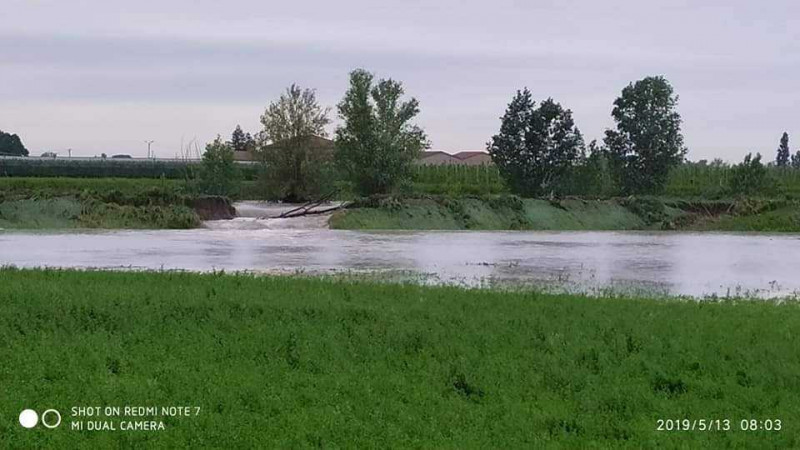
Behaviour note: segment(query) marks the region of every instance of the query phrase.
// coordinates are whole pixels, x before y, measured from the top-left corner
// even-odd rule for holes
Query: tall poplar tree
[[[787,132],[784,132],[781,138],[779,146],[777,150],[776,163],[777,167],[786,167],[789,165],[790,161],[789,136]]]

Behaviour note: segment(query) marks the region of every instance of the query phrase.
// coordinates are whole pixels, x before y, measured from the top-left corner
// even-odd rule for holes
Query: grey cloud
[[[151,134],[161,141],[174,139],[174,128],[204,136],[228,130],[234,122],[246,120],[255,127],[258,111],[292,82],[317,89],[322,102],[334,106],[346,88],[348,71],[359,66],[404,81],[408,93],[421,99],[421,120],[437,147],[449,150],[480,149],[498,125],[498,117],[515,90],[528,85],[537,98],[553,97],[574,111],[577,122],[588,138],[599,137],[610,122],[611,101],[627,83],[647,75],[664,74],[681,96],[680,110],[691,157],[739,159],[745,151],[771,152],[782,130],[800,136],[795,105],[800,104],[796,75],[800,69],[800,3],[786,0],[763,5],[745,1],[635,0],[514,2],[422,1],[263,2],[165,1],[143,0],[121,7],[113,2],[85,1],[77,8],[73,2],[45,1],[10,1],[0,19],[0,127],[22,133],[34,146],[57,146],[66,137],[89,148],[94,140],[112,143],[121,130],[102,130],[93,113],[118,114],[119,123],[131,122],[139,112],[146,115],[133,135]],[[53,109],[71,111],[70,121],[45,113]],[[146,104],[149,108],[129,110],[117,105]]]

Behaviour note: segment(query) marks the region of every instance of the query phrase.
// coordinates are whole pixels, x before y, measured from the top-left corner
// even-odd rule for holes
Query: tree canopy
[[[218,195],[230,195],[235,194],[238,189],[241,175],[235,164],[233,156],[233,150],[230,144],[223,142],[220,136],[217,136],[215,140],[206,145],[205,151],[203,155],[199,178],[202,190],[207,193]]]
[[[645,78],[629,85],[623,89],[621,96],[615,100],[612,115],[616,123],[616,130],[606,130],[604,141],[617,184],[626,193],[655,193],[663,189],[670,169],[681,163],[687,151],[680,128],[681,118],[676,110],[678,98],[669,82],[661,76]]]
[[[789,136],[787,132],[784,132],[781,138],[779,146],[777,150],[776,163],[777,167],[785,167],[789,166],[790,162]]]
[[[237,124],[237,125],[233,132],[232,131],[231,140],[227,143],[229,143],[234,151],[244,152],[249,150],[253,150],[255,146],[255,142],[253,138],[250,133],[246,133],[242,130],[241,126]]]
[[[584,151],[584,143],[582,135],[573,122],[571,110],[562,108],[560,104],[549,98],[536,107],[529,90],[525,88],[514,96],[501,120],[500,132],[493,136],[487,147],[492,159],[511,188],[516,192],[523,195],[541,195],[558,191],[563,178]]]
[[[21,156],[28,156],[29,154],[28,150],[26,149],[18,135],[4,132],[0,129],[0,155]]]
[[[344,125],[337,128],[335,135],[336,160],[343,173],[358,193],[366,195],[389,192],[400,184],[409,180],[411,167],[422,151],[429,147],[425,131],[410,122],[419,112],[419,102],[414,98],[403,100],[404,90],[401,83],[390,79],[382,79],[373,85],[374,76],[361,68],[350,73],[350,86],[337,108]]]
[[[329,108],[320,107],[313,89],[302,89],[293,83],[279,98],[268,106],[261,118],[263,129],[259,135],[258,151],[265,166],[264,174],[261,180],[269,194],[288,201],[304,201],[320,194],[330,176],[332,156],[331,152],[313,144],[315,137],[327,137],[325,126],[331,122],[328,116]]]

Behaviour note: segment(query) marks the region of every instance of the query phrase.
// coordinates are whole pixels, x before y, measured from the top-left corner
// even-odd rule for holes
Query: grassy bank
[[[800,201],[785,197],[720,199],[656,197],[636,198],[590,199],[569,198],[552,201],[540,199],[521,199],[508,195],[459,195],[368,198],[357,200],[351,208],[333,215],[330,226],[341,229],[547,230],[642,230],[751,231],[800,232]],[[201,218],[195,212],[194,199],[201,197],[182,181],[165,179],[59,178],[0,178],[0,228],[59,228],[82,227],[117,228],[190,228],[198,225]],[[261,192],[255,182],[244,182],[237,199],[258,199]]]
[[[800,231],[800,203],[786,200],[679,200],[664,198],[628,198],[593,200],[570,198],[561,200],[523,199],[511,196],[439,197],[428,197],[399,199],[388,197],[357,200],[347,211],[337,212],[331,219],[331,227],[341,229],[490,230],[674,230],[721,231]]]
[[[571,447],[723,447],[747,444],[752,447],[798,447],[800,415],[800,362],[796,350],[800,316],[799,305],[755,301],[708,303],[513,293],[289,278],[214,275],[2,270],[0,274],[0,354],[5,368],[0,373],[0,447],[95,447],[158,445],[166,447],[226,446],[235,448],[274,447],[537,447],[556,443]],[[164,419],[166,430],[157,432],[70,431],[71,406],[199,406],[198,416]],[[656,431],[658,419],[730,419],[731,431]],[[56,430],[20,428],[16,418],[23,408],[61,410],[65,423]],[[740,431],[741,419],[781,419],[782,431]]]
[[[200,218],[192,208],[183,204],[158,204],[137,206],[125,204],[111,203],[92,198],[57,197],[59,198],[17,200],[0,203],[0,229],[16,229],[35,230],[85,228],[120,229],[188,229],[200,226]]]
[[[184,180],[166,179],[132,178],[45,178],[23,177],[0,177],[0,200],[12,198],[33,198],[67,196],[74,196],[86,192],[96,195],[106,195],[110,193],[116,193],[129,196],[156,189],[160,191],[174,195],[191,195],[196,194]],[[236,198],[249,199],[256,199],[251,197],[257,189],[254,182],[245,180],[242,184],[242,193]]]
[[[186,192],[184,183],[174,180],[122,179],[36,178],[0,178],[0,228],[9,229],[113,228],[140,229],[181,229],[197,227],[208,214],[223,213],[226,211],[213,211],[220,199]]]

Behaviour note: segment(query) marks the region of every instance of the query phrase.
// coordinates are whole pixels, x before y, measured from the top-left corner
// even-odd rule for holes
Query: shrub
[[[222,142],[221,138],[219,136],[211,143],[207,144],[205,153],[203,155],[202,165],[199,178],[200,187],[204,193],[216,195],[223,195],[227,196],[234,195],[238,192],[240,181],[240,174],[233,160],[233,150],[229,144]]]
[[[738,194],[744,194],[751,195],[764,192],[767,185],[767,170],[761,162],[761,154],[757,153],[753,158],[752,153],[748,153],[742,162],[734,167],[730,181],[729,188],[731,192]]]

